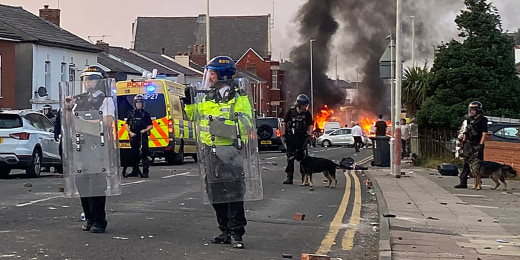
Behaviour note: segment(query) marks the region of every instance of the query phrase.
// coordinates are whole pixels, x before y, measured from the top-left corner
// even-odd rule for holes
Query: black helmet
[[[48,104],[47,104],[43,106],[42,111],[43,114],[48,115],[52,113],[52,106]]]
[[[230,57],[224,56],[218,56],[209,61],[209,63],[204,67],[208,70],[213,70],[217,72],[219,81],[220,80],[227,80],[232,79],[236,72],[236,67],[235,63]]]
[[[472,101],[468,106],[468,114],[471,115],[470,111],[473,109],[477,111],[477,114],[483,114],[483,107],[481,102],[477,101]]]
[[[136,103],[140,102],[141,104],[142,102],[142,109],[144,109],[145,103],[145,99],[143,95],[141,94],[139,94],[135,96],[133,100],[134,106],[136,109]]]
[[[303,94],[301,94],[297,96],[296,101],[296,105],[299,106],[305,106],[309,105],[310,101],[307,95]]]

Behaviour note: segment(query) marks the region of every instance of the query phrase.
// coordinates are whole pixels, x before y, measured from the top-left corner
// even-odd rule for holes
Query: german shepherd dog
[[[302,172],[302,182],[301,186],[305,186],[309,185],[313,189],[312,173],[316,173],[323,172],[328,181],[328,185],[325,187],[332,188],[336,188],[337,183],[336,174],[336,168],[338,168],[338,165],[332,161],[328,159],[308,156],[304,156],[304,158],[300,160],[300,165]]]
[[[516,172],[511,166],[494,162],[488,161],[484,161],[475,159],[470,162],[470,171],[474,179],[473,190],[480,190],[482,182],[480,178],[485,178],[490,177],[494,181],[496,185],[493,190],[500,186],[499,179],[505,185],[503,190],[507,190],[507,184],[505,180],[509,175],[512,177],[516,176]]]

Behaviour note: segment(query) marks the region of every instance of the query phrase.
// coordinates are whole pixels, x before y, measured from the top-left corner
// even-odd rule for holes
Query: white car
[[[333,130],[329,133],[325,133],[317,139],[317,144],[323,147],[327,147],[335,145],[340,146],[346,145],[347,146],[353,146],[354,143],[354,139],[352,135],[352,128],[341,128],[339,129]],[[366,147],[367,146],[372,143],[371,142],[364,133],[362,139]]]
[[[59,142],[54,139],[54,126],[49,119],[39,112],[34,110],[0,110],[0,177],[7,177],[12,169],[24,169],[29,177],[38,177],[41,172],[41,167],[56,166],[59,173],[62,169],[61,157],[59,153]]]

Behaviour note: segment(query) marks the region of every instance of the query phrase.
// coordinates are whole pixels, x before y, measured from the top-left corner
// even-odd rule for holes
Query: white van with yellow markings
[[[153,125],[149,138],[149,146],[152,158],[163,158],[169,163],[183,164],[185,156],[192,156],[196,161],[196,142],[195,133],[192,122],[188,120],[184,110],[184,105],[181,99],[184,95],[185,86],[181,84],[165,79],[152,79],[137,79],[117,82],[116,86],[117,92],[118,120],[118,132],[120,149],[130,149],[130,144],[129,137],[126,126],[126,120],[130,112],[134,109],[133,104],[134,95],[141,94],[145,97],[145,109],[150,115],[152,119]]]

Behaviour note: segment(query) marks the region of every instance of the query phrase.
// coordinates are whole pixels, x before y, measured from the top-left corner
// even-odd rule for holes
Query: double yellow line
[[[343,198],[340,204],[340,206],[333,220],[330,225],[329,230],[322,242],[316,254],[320,254],[324,255],[328,254],[336,243],[335,241],[340,230],[344,227],[343,220],[347,211],[348,205],[350,198],[352,184],[351,175],[354,180],[354,203],[351,216],[348,222],[349,226],[341,239],[342,250],[351,250],[354,243],[355,234],[357,230],[357,226],[360,222],[361,202],[361,188],[359,179],[355,173],[353,174],[348,173],[352,171],[343,171],[346,178],[346,185]]]

